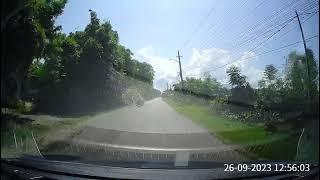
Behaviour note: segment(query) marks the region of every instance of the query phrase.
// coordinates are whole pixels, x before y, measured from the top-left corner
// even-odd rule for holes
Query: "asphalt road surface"
[[[179,114],[165,102],[161,98],[157,98],[146,102],[143,106],[139,107],[135,106],[127,106],[99,116],[95,117],[95,120],[91,121],[88,126],[92,127],[122,131],[132,132],[147,133],[174,134],[204,133],[208,131],[194,123],[190,120],[184,117]]]
[[[160,97],[146,102],[141,107],[133,106],[128,106],[95,116],[88,122],[84,128],[71,138],[72,144],[77,144],[77,148],[70,148],[79,150],[78,144],[86,145],[88,150],[82,150],[81,156],[92,155],[89,159],[96,158],[101,159],[101,155],[97,155],[101,151],[89,154],[88,151],[92,152],[93,147],[101,147],[106,150],[111,148],[113,152],[119,150],[126,151],[129,157],[130,152],[150,152],[158,154],[163,152],[166,153],[174,153],[174,158],[178,158],[176,152],[191,152],[211,153],[213,160],[222,159],[228,159],[233,160],[240,157],[234,150],[233,146],[223,144],[219,139],[212,135],[204,128],[196,124],[189,119],[179,114],[165,102]],[[180,156],[189,158],[190,154],[185,154]],[[72,152],[69,148],[66,152]],[[203,159],[207,160],[207,156]],[[193,156],[198,158],[198,155]],[[145,157],[143,153],[142,157]],[[166,155],[165,157],[170,157]]]
[[[213,136],[204,128],[196,124],[189,119],[179,114],[165,102],[161,98],[157,98],[146,102],[143,106],[139,107],[135,106],[128,106],[106,113],[97,116],[90,120],[87,125],[80,134],[75,137],[78,140],[109,144],[112,145],[138,147],[142,146],[152,148],[204,148],[223,145],[218,139]]]

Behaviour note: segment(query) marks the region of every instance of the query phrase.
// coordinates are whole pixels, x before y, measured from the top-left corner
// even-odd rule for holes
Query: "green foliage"
[[[247,83],[246,81],[246,77],[241,75],[240,73],[241,71],[239,67],[235,66],[232,66],[228,68],[226,72],[228,74],[229,78],[229,84],[233,86],[240,87],[245,87]]]
[[[123,73],[127,72],[128,68],[129,61],[133,60],[131,58],[131,57],[133,54],[130,50],[125,48],[124,46],[120,45],[118,45],[116,51],[116,55],[117,57],[113,65],[114,65],[115,69],[120,72],[124,72]]]
[[[84,31],[78,31],[67,35],[60,32],[61,26],[55,26],[55,20],[57,16],[61,14],[66,3],[66,0],[41,0],[23,2],[13,1],[5,4],[8,6],[4,14],[9,16],[15,11],[15,7],[22,10],[10,17],[4,17],[11,20],[2,28],[6,37],[5,48],[6,55],[1,58],[5,70],[3,80],[1,85],[6,94],[2,94],[2,104],[10,104],[7,102],[13,102],[17,103],[20,98],[20,89],[23,89],[23,98],[29,98],[36,102],[37,106],[48,110],[57,108],[59,102],[67,106],[73,106],[72,103],[85,104],[85,106],[95,108],[95,105],[104,103],[118,100],[123,89],[115,74],[114,69],[124,74],[148,83],[151,87],[154,76],[154,71],[151,65],[134,60],[131,51],[125,47],[119,44],[119,38],[117,32],[113,30],[110,22],[101,22],[94,11],[90,10],[90,22],[86,27]],[[119,86],[120,88],[112,86]]]
[[[264,158],[272,160],[277,160],[281,159],[286,160],[294,160],[298,136],[286,133],[278,132],[271,134],[267,132],[263,125],[255,123],[247,123],[247,121],[239,121],[237,116],[231,116],[219,115],[212,111],[213,109],[209,109],[209,105],[199,99],[195,101],[195,97],[174,93],[176,94],[164,98],[164,100],[178,112],[189,118],[196,123],[207,128],[209,131],[225,143],[235,145],[241,145],[239,151],[244,152],[246,155],[253,154],[260,158]],[[255,112],[248,112],[243,115],[246,116],[250,116],[250,114]],[[285,151],[281,150],[285,149]]]
[[[257,96],[257,102],[259,107],[276,108],[288,109],[295,110],[299,109],[301,110],[305,109],[307,104],[312,103],[308,101],[308,91],[310,92],[310,96],[313,103],[318,103],[317,101],[319,92],[317,87],[318,85],[317,79],[318,75],[318,70],[315,58],[312,51],[309,48],[307,51],[307,56],[309,63],[309,77],[308,77],[306,61],[306,56],[297,54],[298,53],[294,51],[289,54],[288,62],[285,68],[285,75],[282,79],[279,74],[277,69],[272,65],[268,65],[266,66],[263,79],[258,82],[259,88],[256,92]]]
[[[132,58],[132,52],[125,47],[119,44],[119,38],[117,32],[113,30],[110,22],[105,22],[101,23],[94,11],[90,10],[91,21],[86,27],[84,31],[78,31],[68,35],[58,32],[53,34],[53,38],[47,45],[42,59],[44,62],[40,64],[36,60],[30,67],[30,75],[28,79],[32,88],[37,90],[39,93],[32,95],[38,99],[37,107],[44,111],[60,111],[64,109],[67,111],[85,111],[89,109],[96,109],[111,106],[111,104],[121,103],[121,93],[128,87],[124,79],[121,74],[129,76],[145,82],[151,87],[153,81],[154,73],[152,66],[146,63],[142,63]],[[57,105],[62,103],[65,107],[72,106],[72,110],[68,110],[62,106],[56,107]],[[120,72],[119,75],[116,71]]]
[[[241,70],[239,67],[232,65],[234,66],[229,67],[226,72],[228,74],[229,78],[229,84],[232,85],[230,101],[234,103],[238,103],[246,105],[253,105],[255,100],[254,99],[254,91],[249,84],[246,79],[246,76],[241,75]]]
[[[208,74],[206,74],[204,78],[198,78],[200,79],[194,78],[188,78],[188,76],[184,82],[184,91],[187,93],[195,94],[194,95],[203,97],[207,98],[226,97],[224,96],[228,95],[228,91],[224,86],[223,88],[222,84]],[[181,88],[181,83],[179,84],[175,84],[175,90],[179,90],[180,86]]]
[[[266,65],[264,73],[265,78],[270,81],[275,80],[276,76],[278,71],[274,65],[270,64],[271,65]]]
[[[132,77],[143,81],[151,84],[153,83],[154,71],[151,65],[148,64],[144,62],[142,63],[136,60],[132,59],[132,60],[127,61],[127,66],[125,70],[125,71],[128,75]]]
[[[318,67],[315,60],[312,50],[308,49],[307,50],[307,56],[309,64],[307,65],[306,55],[298,55],[295,51],[290,53],[289,55],[288,64],[286,68],[286,83],[288,91],[288,98],[292,101],[296,101],[303,100],[307,98],[308,90],[312,99],[318,97],[317,83],[317,78],[319,73],[318,71]],[[309,73],[308,75],[307,67],[309,69]]]
[[[279,77],[278,72],[278,70],[272,64],[270,65],[266,65],[263,79],[258,82],[259,89],[256,91],[257,97],[257,102],[259,107],[265,106],[269,107],[282,103],[283,99],[283,93],[284,84],[283,79]]]
[[[47,45],[52,40],[53,36],[60,28],[54,25],[56,17],[61,14],[67,0],[39,0],[35,1],[31,0],[24,1],[16,0],[11,1],[2,1],[1,3],[4,11],[3,11],[1,31],[3,40],[2,52],[5,52],[1,58],[4,74],[1,78],[2,97],[1,102],[5,105],[11,102],[16,105],[20,99],[21,87],[28,73],[29,66],[30,66],[34,58],[40,58],[47,50]]]

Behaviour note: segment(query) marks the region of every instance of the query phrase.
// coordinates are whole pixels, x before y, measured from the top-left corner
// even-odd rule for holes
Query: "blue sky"
[[[218,67],[242,59],[247,59],[236,63],[242,70],[250,82],[254,87],[262,75],[265,64],[274,64],[281,69],[285,61],[285,57],[292,49],[303,53],[303,44],[299,43],[271,54],[258,55],[265,51],[272,50],[301,40],[300,30],[296,18],[289,23],[290,18],[294,16],[294,9],[301,13],[301,22],[308,20],[302,24],[306,38],[319,34],[319,13],[313,15],[308,13],[318,11],[318,1],[314,0],[241,0],[237,1],[231,0],[114,0],[69,0],[62,15],[58,17],[56,23],[62,26],[63,32],[67,33],[83,29],[89,21],[89,9],[95,10],[101,20],[110,21],[120,38],[120,43],[131,49],[136,59],[152,64],[156,72],[154,84],[157,89],[164,89],[167,82],[171,84],[177,81],[178,63],[169,59],[177,56],[177,50],[181,49],[184,76],[201,77],[206,70],[223,83],[227,82],[225,70],[228,66],[212,71]],[[307,42],[307,46],[315,51],[315,55],[319,60],[319,40],[317,36]],[[288,23],[283,29],[267,40],[273,33]]]

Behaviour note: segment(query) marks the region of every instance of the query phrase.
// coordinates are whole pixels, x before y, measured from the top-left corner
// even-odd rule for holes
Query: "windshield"
[[[1,158],[17,158],[28,155],[54,160],[100,163],[107,162],[137,162],[156,162],[172,162],[175,167],[187,167],[194,162],[251,163],[288,161],[318,164],[319,155],[319,0],[254,0],[226,1],[192,0],[180,1],[158,0],[152,1],[142,0],[128,1],[108,0],[83,1],[69,0],[14,0],[2,1],[1,30],[2,41],[1,74]],[[212,168],[209,164],[201,167]]]

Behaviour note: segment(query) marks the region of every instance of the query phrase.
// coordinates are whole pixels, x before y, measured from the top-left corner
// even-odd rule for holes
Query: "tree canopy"
[[[152,66],[144,62],[140,62],[132,58],[132,52],[124,46],[119,43],[119,38],[117,32],[113,30],[110,22],[101,22],[98,18],[96,12],[89,10],[90,14],[90,23],[85,27],[84,31],[79,31],[66,35],[62,33],[55,33],[52,40],[47,46],[47,50],[43,57],[45,63],[41,64],[36,60],[32,65],[32,71],[42,68],[44,73],[30,73],[40,77],[32,77],[43,83],[40,84],[35,81],[30,81],[30,83],[37,83],[30,86],[40,91],[40,98],[41,104],[47,102],[53,102],[58,99],[73,102],[78,102],[78,104],[88,104],[88,106],[94,107],[94,104],[101,104],[104,102],[116,101],[121,97],[121,90],[124,86],[120,80],[117,80],[118,73],[140,80],[152,85],[154,75],[154,71]],[[48,97],[54,97],[54,99],[48,99]],[[38,66],[36,69],[34,66]]]
[[[232,66],[228,68],[227,71],[226,71],[229,77],[229,83],[230,85],[238,87],[242,87],[246,86],[246,77],[240,74],[240,70],[241,71],[239,67],[236,66]]]
[[[1,88],[1,101],[3,105],[11,106],[17,103],[20,98],[22,83],[26,76],[30,65],[34,58],[40,58],[46,50],[46,45],[51,42],[54,35],[60,28],[54,25],[55,19],[62,11],[66,3],[66,0],[39,0],[35,1],[31,0],[14,0],[12,1],[2,1],[1,4],[3,8],[3,12],[1,17],[2,51],[1,63],[2,65]]]
[[[95,11],[89,9],[90,17],[90,21],[83,31],[79,31],[73,32],[67,35],[61,32],[61,27],[55,25],[55,20],[57,16],[61,14],[67,1],[65,0],[52,0],[22,1],[17,0],[8,2],[8,1],[1,2],[5,10],[2,17],[3,22],[1,28],[3,39],[4,37],[2,52],[7,52],[1,57],[2,67],[1,96],[2,105],[7,105],[14,106],[22,98],[28,98],[33,100],[40,108],[53,109],[50,104],[55,107],[58,102],[68,105],[64,102],[83,104],[87,107],[97,105],[115,98],[113,101],[117,101],[124,87],[125,89],[124,81],[118,78],[129,76],[133,78],[144,82],[152,86],[154,75],[153,67],[149,64],[133,59],[133,53],[127,48],[119,43],[119,35],[113,28],[109,21],[100,21]]]

